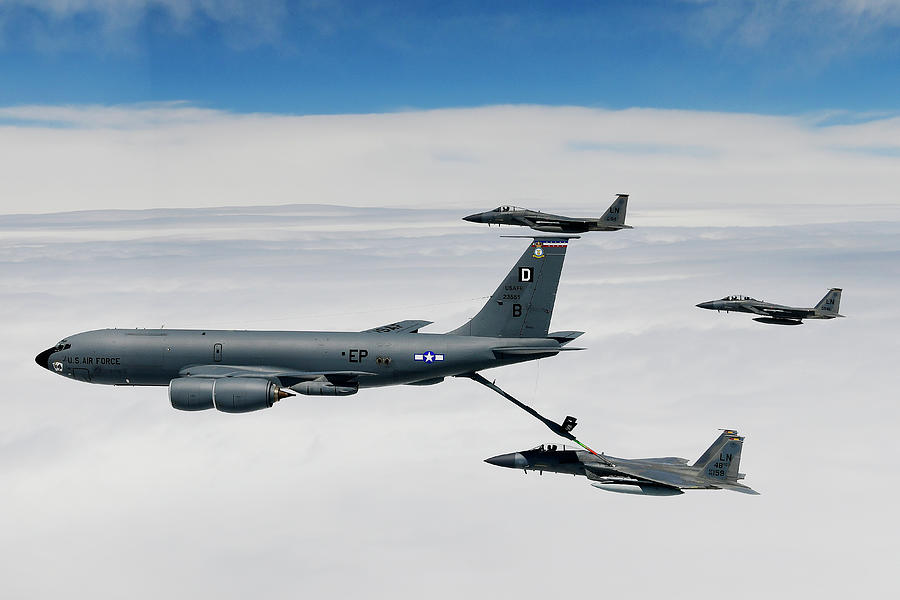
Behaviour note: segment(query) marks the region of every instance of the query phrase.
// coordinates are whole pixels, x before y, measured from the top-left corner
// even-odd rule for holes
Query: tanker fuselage
[[[61,375],[86,382],[114,385],[163,386],[179,376],[190,375],[190,367],[220,365],[224,368],[239,366],[272,371],[327,372],[365,372],[358,379],[360,388],[423,382],[437,382],[441,378],[550,356],[559,352],[561,343],[549,338],[495,338],[428,333],[392,334],[365,332],[315,332],[141,329],[129,330],[107,329],[85,332],[70,336],[36,357],[38,364]],[[517,355],[498,355],[493,349],[510,345],[534,348],[534,353]]]

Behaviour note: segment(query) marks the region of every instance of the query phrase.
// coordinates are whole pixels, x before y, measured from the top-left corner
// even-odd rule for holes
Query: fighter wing
[[[692,478],[684,476],[678,473],[656,468],[651,465],[637,465],[631,464],[625,465],[616,463],[614,468],[621,473],[635,478],[657,484],[680,489],[703,488],[711,486],[699,482]]]
[[[615,469],[623,474],[642,480],[679,489],[691,489],[716,488],[754,495],[759,495],[756,491],[742,484],[726,481],[705,479],[701,480],[674,472],[655,468],[650,465],[645,466],[632,464],[624,465],[616,464]]]
[[[265,378],[276,382],[284,387],[288,387],[304,381],[312,381],[323,377],[332,383],[337,384],[355,382],[361,377],[377,375],[376,373],[360,371],[302,371],[286,369],[278,367],[207,364],[189,366],[179,370],[179,377],[202,377],[211,378],[234,377],[248,377]]]
[[[533,219],[536,223],[553,224],[562,223],[583,224],[596,222],[597,219],[579,218],[568,217],[559,215],[546,215],[541,217],[537,217]]]
[[[417,333],[420,328],[431,324],[434,322],[421,320],[406,320],[389,324],[369,329],[363,331],[363,333]]]
[[[596,223],[596,219],[590,219],[574,218],[559,216],[553,216],[552,218],[548,217],[529,219],[524,219],[529,221],[528,227],[537,228],[551,226],[558,227],[562,233],[581,233],[587,231],[592,223]]]
[[[678,457],[656,457],[652,458],[632,459],[635,462],[662,463],[666,464],[681,465],[685,465],[691,462],[687,459]]]
[[[774,305],[776,306],[763,306],[755,307],[749,306],[745,307],[753,312],[764,316],[800,319],[809,316],[810,311],[803,309],[798,309],[790,307]]]

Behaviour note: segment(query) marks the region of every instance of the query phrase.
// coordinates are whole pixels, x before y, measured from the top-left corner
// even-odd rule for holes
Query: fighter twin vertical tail
[[[600,225],[615,225],[624,226],[629,195],[627,194],[618,194],[614,202],[600,218]]]
[[[538,338],[547,336],[569,237],[535,237],[532,242],[478,314],[467,323],[448,333],[452,334],[489,337],[521,337]]]
[[[739,479],[739,468],[742,445],[744,438],[740,436],[733,430],[724,430],[716,440],[692,466],[700,468],[703,475],[709,478],[735,482]]]
[[[831,288],[829,291],[815,307],[816,313],[821,315],[838,317],[843,315],[839,315],[839,309],[842,289],[838,288]]]

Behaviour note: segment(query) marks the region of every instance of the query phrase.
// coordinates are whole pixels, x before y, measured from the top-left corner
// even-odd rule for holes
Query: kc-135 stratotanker
[[[657,496],[681,495],[685,489],[722,489],[757,495],[757,491],[737,482],[745,476],[739,472],[740,455],[744,438],[735,430],[725,429],[708,449],[691,465],[687,459],[674,457],[627,459],[597,453],[592,450],[547,444],[528,450],[491,457],[484,462],[498,466],[542,472],[546,471],[587,477],[594,487],[613,492]]]
[[[109,329],[90,331],[69,336],[36,356],[37,364],[62,376],[89,383],[134,386],[168,386],[172,407],[187,411],[213,409],[235,414],[269,408],[277,401],[292,394],[339,396],[354,394],[361,388],[396,385],[433,385],[450,376],[466,376],[483,383],[477,371],[554,356],[564,350],[581,350],[565,346],[584,332],[574,331],[548,332],[569,236],[535,237],[482,309],[463,326],[444,334],[418,332],[431,321],[408,320],[356,332],[258,331],[141,329]]]

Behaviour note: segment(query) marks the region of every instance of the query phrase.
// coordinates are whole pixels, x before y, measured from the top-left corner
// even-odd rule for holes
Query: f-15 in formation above
[[[606,212],[600,218],[575,218],[551,214],[513,206],[502,206],[490,211],[470,215],[462,218],[467,221],[478,223],[525,226],[540,231],[563,233],[580,233],[592,231],[615,231],[632,227],[624,224],[628,198],[628,194],[618,194],[615,200]]]
[[[762,323],[784,325],[801,325],[803,319],[829,319],[845,316],[838,313],[842,289],[832,287],[814,308],[793,307],[775,304],[739,295],[730,296],[717,300],[699,303],[696,307],[712,310],[741,312],[760,315],[752,320]]]
[[[586,476],[594,487],[613,492],[657,496],[681,495],[685,489],[722,489],[757,495],[757,491],[737,482],[745,476],[738,472],[743,439],[736,430],[726,429],[704,453],[691,465],[687,459],[672,457],[636,459],[624,459],[590,452],[586,450],[548,444],[530,450],[500,455],[485,459],[487,463],[503,467]]]
[[[534,238],[483,308],[467,323],[446,334],[418,333],[429,321],[409,320],[357,332],[241,331],[142,329],[129,330],[109,329],[74,334],[36,356],[37,364],[60,375],[91,383],[139,386],[168,386],[171,405],[178,410],[216,409],[238,414],[263,409],[292,394],[339,396],[354,394],[361,388],[402,384],[429,385],[440,383],[446,376],[471,376],[480,370],[553,356],[564,350],[580,350],[564,346],[583,333],[576,331],[548,332],[569,237]]]

